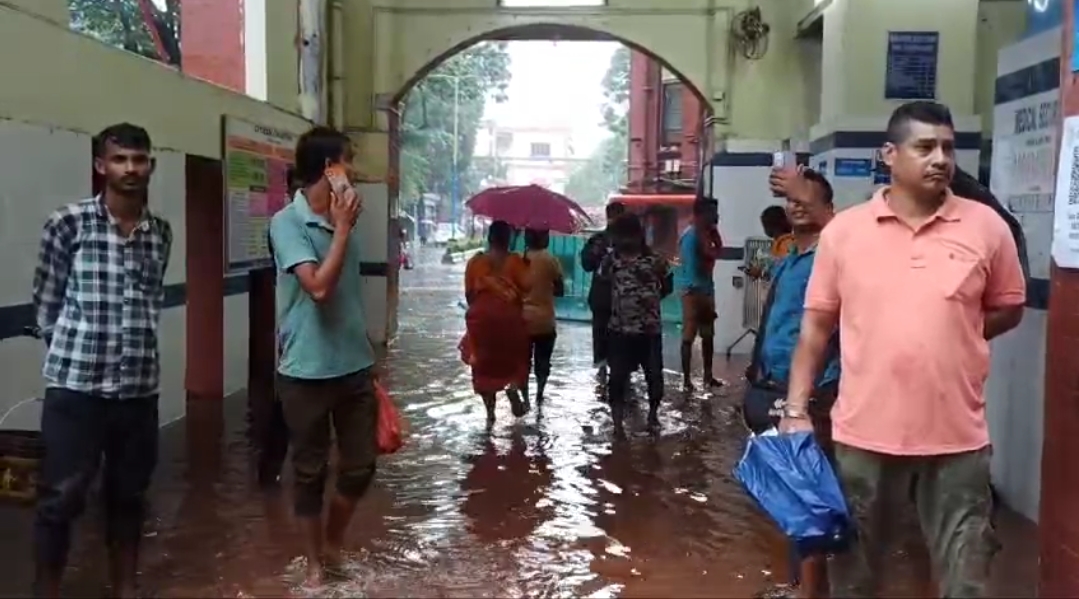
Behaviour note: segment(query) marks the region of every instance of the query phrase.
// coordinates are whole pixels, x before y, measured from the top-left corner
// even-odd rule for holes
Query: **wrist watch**
[[[808,419],[808,413],[804,407],[796,407],[788,405],[783,409],[783,417],[790,419]]]

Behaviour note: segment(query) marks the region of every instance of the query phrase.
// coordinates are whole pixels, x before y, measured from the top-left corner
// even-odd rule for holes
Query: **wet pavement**
[[[668,390],[659,437],[647,435],[641,410],[632,417],[627,440],[614,442],[606,406],[600,401],[590,363],[590,335],[586,325],[561,325],[554,357],[554,371],[543,406],[516,422],[503,403],[494,431],[487,433],[482,402],[472,394],[467,370],[457,359],[456,345],[464,327],[458,300],[464,266],[443,266],[432,251],[422,253],[416,270],[403,272],[399,335],[388,354],[388,385],[409,422],[407,445],[400,453],[380,461],[377,483],[362,504],[349,532],[349,576],[313,593],[322,596],[423,597],[748,597],[771,585],[784,566],[776,535],[730,475],[745,437],[737,412],[737,388],[724,397],[676,392],[676,343],[667,342]],[[144,549],[142,583],[158,597],[269,597],[311,595],[299,588],[299,539],[288,505],[288,480],[282,492],[262,492],[255,483],[244,397],[234,397],[224,402],[190,403],[188,419],[162,431],[162,451]],[[995,568],[995,596],[1033,596],[1037,562],[1034,526],[1005,511],[999,518],[1004,548]],[[30,578],[29,511],[5,506],[0,511],[4,564],[0,596],[26,595]],[[104,556],[92,515],[83,521],[66,590],[72,596],[100,596],[104,591]],[[916,597],[925,588],[915,555],[921,552],[912,520],[904,520],[888,571],[888,597]],[[716,360],[735,383],[743,365]],[[637,381],[636,394],[643,398],[643,381]]]

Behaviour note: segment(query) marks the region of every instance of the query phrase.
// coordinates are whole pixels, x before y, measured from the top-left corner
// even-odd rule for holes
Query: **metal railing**
[[[743,288],[742,325],[744,329],[743,333],[732,343],[726,348],[726,357],[730,358],[734,349],[749,336],[757,337],[761,324],[761,320],[770,288],[770,282],[764,278],[757,278],[746,276]],[[744,245],[743,272],[761,264],[761,257],[770,256],[772,240],[765,238],[748,238]]]

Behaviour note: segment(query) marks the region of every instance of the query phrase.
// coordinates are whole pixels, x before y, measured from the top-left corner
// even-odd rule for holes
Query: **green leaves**
[[[149,23],[144,19],[138,0],[68,0],[72,30],[89,35],[109,44],[152,59],[161,61],[179,67],[181,63],[180,40],[180,0],[167,0],[163,3],[151,2],[152,19]],[[149,27],[154,27],[161,39],[165,56],[161,56],[154,43]],[[158,8],[159,3],[164,5],[164,11]]]
[[[454,166],[453,159],[455,140],[457,145],[461,200],[478,190],[483,179],[497,173],[496,165],[471,165],[476,136],[488,97],[497,102],[505,101],[507,88],[511,78],[509,57],[506,42],[484,42],[469,48],[445,61],[414,87],[405,98],[401,124],[401,204],[406,207],[412,205],[424,192],[435,192],[448,199],[452,192]],[[454,123],[456,113],[458,138],[454,139]]]

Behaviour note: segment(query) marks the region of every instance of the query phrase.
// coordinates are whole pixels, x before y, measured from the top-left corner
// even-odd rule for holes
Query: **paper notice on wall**
[[[1079,268],[1079,116],[1071,116],[1064,120],[1060,153],[1057,174],[1052,245],[1052,256],[1059,267],[1075,269]]]

